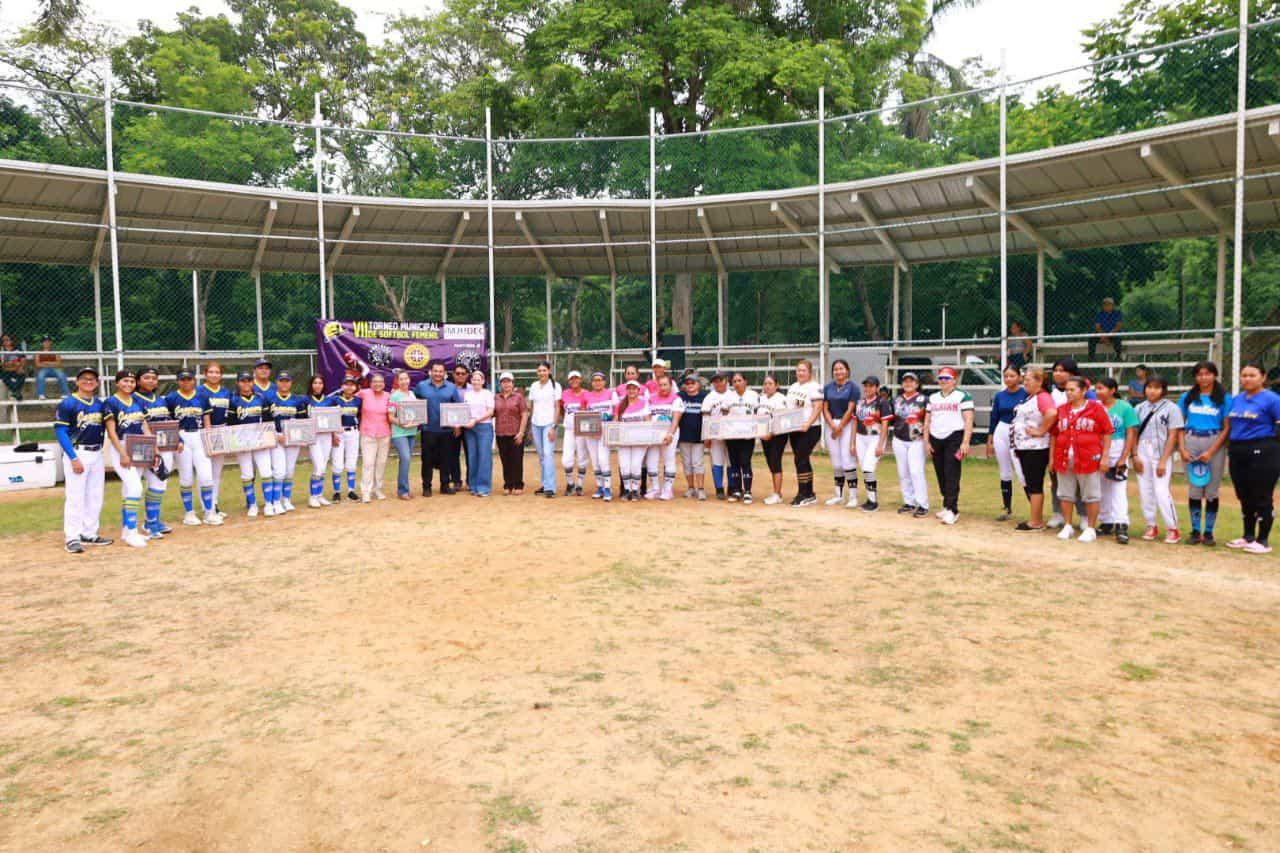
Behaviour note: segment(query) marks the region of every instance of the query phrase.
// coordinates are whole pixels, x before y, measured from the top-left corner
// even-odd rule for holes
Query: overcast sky
[[[998,66],[1001,48],[1006,48],[1009,74],[1014,79],[1040,74],[1085,62],[1081,47],[1081,29],[1118,12],[1124,0],[983,0],[977,8],[956,10],[942,21],[930,50],[953,65],[977,55],[989,66]],[[379,42],[387,17],[405,9],[418,15],[440,7],[438,0],[420,0],[414,4],[398,0],[344,0],[358,15],[361,28],[371,40]],[[88,18],[106,23],[124,32],[135,32],[140,8],[118,0],[87,0]],[[226,6],[217,0],[152,0],[140,5],[146,16],[161,26],[171,26],[177,11],[196,5],[207,13],[226,12]],[[0,16],[10,31],[14,24],[33,21],[38,0],[0,0]]]

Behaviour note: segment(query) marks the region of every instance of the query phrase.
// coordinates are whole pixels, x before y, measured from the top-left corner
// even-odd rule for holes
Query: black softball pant
[[[789,438],[788,434],[781,434],[762,441],[766,463],[771,474],[782,474],[782,463],[783,457]]]
[[[755,445],[755,439],[735,439],[726,441],[726,447],[729,458],[729,493],[751,493],[753,480],[752,461]]]
[[[821,439],[821,427],[816,424],[808,430],[790,433],[790,443],[793,453],[799,493],[805,496],[813,494],[813,470],[811,460],[811,454]]]
[[[957,430],[942,439],[929,436],[930,445],[932,449],[932,460],[935,474],[942,497],[944,509],[957,513],[962,467],[962,461],[955,457],[963,441],[963,430]]]
[[[1267,544],[1273,521],[1273,493],[1280,474],[1280,442],[1273,438],[1250,441],[1230,441],[1228,453],[1230,475],[1242,509],[1244,538]]]

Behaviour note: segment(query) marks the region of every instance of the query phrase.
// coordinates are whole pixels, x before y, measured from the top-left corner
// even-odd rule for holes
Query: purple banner
[[[336,390],[346,376],[356,377],[362,387],[368,387],[370,375],[380,372],[391,389],[393,372],[407,370],[415,384],[426,376],[431,362],[442,361],[450,372],[459,362],[469,369],[486,368],[486,324],[422,323],[374,320],[344,320],[318,319],[316,327],[319,368],[329,390]]]

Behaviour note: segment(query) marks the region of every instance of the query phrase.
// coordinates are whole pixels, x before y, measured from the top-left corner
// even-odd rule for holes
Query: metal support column
[[[1037,254],[1036,326],[1036,338],[1038,344],[1043,344],[1045,336],[1045,286],[1046,266],[1045,253],[1044,249],[1038,249]]]
[[[1239,16],[1235,178],[1232,317],[1232,349],[1231,368],[1233,393],[1238,393],[1242,343],[1242,295],[1244,224],[1245,160],[1245,117],[1247,101],[1248,7],[1248,0],[1239,0]]]
[[[447,276],[441,276],[439,281],[440,289],[440,321],[442,324],[447,323]]]
[[[494,372],[496,353],[496,309],[494,255],[493,182],[492,139],[491,108],[485,107],[486,176],[487,257],[488,269],[489,339],[489,349],[488,370],[491,386],[495,391],[498,387],[498,382]]]
[[[121,295],[116,205],[116,191],[114,165],[113,127],[112,76],[108,67],[103,83],[105,102],[104,106],[107,185],[107,199],[109,238],[112,269],[113,303],[115,334],[115,345],[117,369],[122,369],[124,365],[123,321],[121,307]]]
[[[193,325],[193,349],[198,352],[201,348],[201,340],[199,332],[200,326],[199,279],[198,271],[193,269],[192,274]]]
[[[999,361],[1003,364],[1008,348],[1008,232],[1007,187],[1007,79],[1005,50],[1001,49],[1000,84],[999,154],[1000,160],[999,183],[1000,229],[1000,354]]]
[[[820,380],[825,382],[830,347],[829,280],[830,271],[826,262],[825,241],[826,222],[825,209],[825,87],[818,87],[818,122],[817,126],[818,140],[818,229],[819,301],[819,372]]]
[[[717,272],[717,364],[719,364],[720,350],[725,346],[726,336],[727,308],[727,272],[722,273]]]
[[[313,163],[316,188],[318,227],[320,298],[320,317],[331,315],[329,307],[332,303],[331,298],[326,299],[326,243],[323,192],[323,164],[320,95],[318,91],[314,97],[314,113],[313,117],[314,133],[314,159]]]
[[[259,352],[264,351],[264,332],[261,275],[261,271],[255,270],[254,275],[255,294],[256,320],[257,344]]]
[[[1221,360],[1223,352],[1224,327],[1226,322],[1225,314],[1228,235],[1224,232],[1219,232],[1217,239],[1217,252],[1214,320],[1214,330],[1215,328],[1212,360]]]
[[[547,357],[549,361],[554,348],[552,305],[552,278],[548,276],[544,278],[545,292],[545,313],[546,329],[545,329]]]
[[[659,333],[657,320],[658,312],[657,304],[658,294],[656,258],[656,230],[657,226],[656,207],[656,111],[651,107],[649,119],[649,178],[650,202],[649,206],[650,222],[650,273],[651,295],[651,338],[652,352],[649,359],[655,358],[659,347]]]
[[[913,316],[913,298],[914,282],[913,269],[909,264],[905,271],[905,294],[903,302],[903,340],[908,344],[914,339]]]
[[[892,341],[895,348],[899,345],[900,339],[900,267],[896,262],[893,266],[892,291]]]

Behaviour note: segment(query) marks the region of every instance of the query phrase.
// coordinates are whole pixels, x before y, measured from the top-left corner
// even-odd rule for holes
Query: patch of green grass
[[[486,802],[483,813],[483,820],[489,832],[495,832],[502,827],[540,823],[540,811],[534,803],[520,801],[510,795],[502,795]]]
[[[1157,669],[1129,662],[1125,662],[1120,665],[1120,671],[1127,680],[1142,682],[1148,681],[1156,678],[1159,674]]]
[[[576,678],[575,681],[599,682],[603,681],[605,677],[605,673],[598,671],[592,671],[583,674]]]
[[[767,741],[760,736],[754,733],[748,733],[741,743],[742,748],[748,750],[767,750],[769,747]]]
[[[1079,739],[1067,736],[1055,736],[1051,738],[1046,738],[1041,740],[1041,746],[1050,751],[1088,751],[1093,749],[1093,746],[1087,742]]]
[[[83,820],[90,826],[85,830],[88,832],[93,832],[109,826],[128,814],[128,810],[124,808],[112,808],[91,813],[83,816]]]

